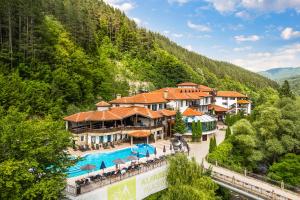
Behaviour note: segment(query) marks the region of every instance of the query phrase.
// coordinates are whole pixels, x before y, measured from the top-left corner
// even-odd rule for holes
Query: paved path
[[[216,173],[217,174],[222,174],[228,177],[234,177],[235,182],[239,182],[247,183],[253,186],[258,188],[262,188],[269,191],[274,191],[274,193],[281,196],[287,198],[280,198],[279,196],[275,197],[272,198],[277,199],[285,199],[300,200],[300,195],[284,189],[282,189],[278,187],[262,181],[255,179],[251,177],[245,176],[239,173],[220,167],[213,166],[212,171]],[[200,163],[204,162],[203,163],[205,168],[209,168],[211,165],[210,163],[206,162],[205,157],[208,153],[209,147],[209,141],[203,141],[200,143],[190,143],[190,144],[191,149],[190,156],[195,157],[196,161]],[[223,131],[219,130],[216,134],[217,144],[220,144],[224,139],[225,135],[225,131]]]

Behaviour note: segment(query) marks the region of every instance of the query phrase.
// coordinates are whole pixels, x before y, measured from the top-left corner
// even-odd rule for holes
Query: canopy
[[[117,165],[120,164],[125,164],[125,161],[121,159],[116,159],[112,161]]]
[[[128,156],[126,159],[130,161],[137,160],[138,160],[138,157],[136,156]]]
[[[152,133],[149,131],[135,131],[127,134],[130,136],[134,137],[138,138],[147,137]]]
[[[79,168],[82,170],[86,170],[87,171],[95,169],[97,167],[94,165],[89,164],[85,165]]]

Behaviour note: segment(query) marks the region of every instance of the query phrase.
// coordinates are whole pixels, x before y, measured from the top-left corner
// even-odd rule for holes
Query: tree
[[[273,164],[270,168],[268,172],[268,176],[273,179],[280,181],[284,181],[284,182],[295,186],[299,186],[300,182],[300,155],[289,153],[290,154],[286,154],[283,158],[281,158],[279,162]]]
[[[169,163],[169,167],[167,176],[167,180],[168,188],[162,199],[171,200],[175,200],[198,199],[206,199],[211,200],[216,199],[215,191],[216,191],[218,187],[206,173],[202,167],[194,160],[196,159],[189,160],[186,155],[182,154],[176,154],[175,156],[170,158]]]
[[[201,142],[202,132],[202,125],[200,121],[196,122],[193,121],[192,124],[192,137],[193,141],[198,141],[200,140]]]
[[[228,139],[231,135],[231,129],[229,125],[226,130],[225,139]]]
[[[289,97],[294,98],[294,95],[290,88],[290,87],[289,83],[286,79],[280,88],[280,95],[283,97]]]
[[[209,149],[209,153],[211,153],[216,149],[217,145],[215,136],[214,135],[211,139],[210,137]]]
[[[175,126],[174,124],[173,130],[175,133],[184,134],[186,131],[186,125],[184,121],[183,120],[181,112],[178,110],[177,110],[175,118]]]
[[[62,192],[66,184],[65,180],[67,168],[72,164],[68,154],[64,151],[70,146],[70,134],[63,130],[63,126],[60,122],[56,122],[49,118],[44,120],[36,119],[27,120],[28,116],[11,108],[7,113],[1,113],[0,124],[0,149],[3,149],[0,153],[0,195],[1,199],[58,199],[63,196]]]

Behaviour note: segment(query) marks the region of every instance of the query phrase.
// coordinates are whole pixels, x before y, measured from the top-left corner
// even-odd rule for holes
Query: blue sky
[[[227,61],[238,65],[253,71],[260,71],[276,67],[300,67],[300,0],[104,0],[110,5],[123,11],[140,26],[159,33],[163,34],[183,47],[214,59]]]

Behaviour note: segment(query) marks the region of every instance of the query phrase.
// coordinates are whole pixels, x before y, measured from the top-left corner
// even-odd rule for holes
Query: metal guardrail
[[[289,198],[276,193],[273,189],[273,191],[267,190],[261,187],[256,186],[240,180],[235,179],[235,177],[233,176],[227,176],[227,175],[216,172],[213,171],[211,175],[213,179],[217,180],[224,183],[228,184],[236,188],[238,188],[242,190],[256,195],[265,199],[280,200],[293,200]]]
[[[259,180],[273,185],[275,186],[289,190],[293,192],[300,193],[300,188],[295,186],[290,185],[282,182],[283,181],[278,181],[270,178],[266,176],[259,175],[254,173],[248,172],[237,171],[230,169],[230,167],[221,163],[217,163],[217,166],[219,166],[229,170],[231,170],[242,175],[245,175]],[[210,160],[209,164],[210,163],[215,162],[212,160]]]
[[[87,185],[82,186],[80,187],[80,191],[79,193],[78,188],[74,185],[67,184],[65,191],[68,195],[74,196],[78,196],[82,194],[87,193],[105,186],[109,185],[113,183],[122,181],[123,180],[152,170],[167,164],[167,160],[165,159],[163,160],[158,161],[160,162],[156,162],[145,164],[143,164],[139,170],[128,171],[122,175],[112,176],[109,177],[103,180],[93,181],[89,181],[91,182]]]

